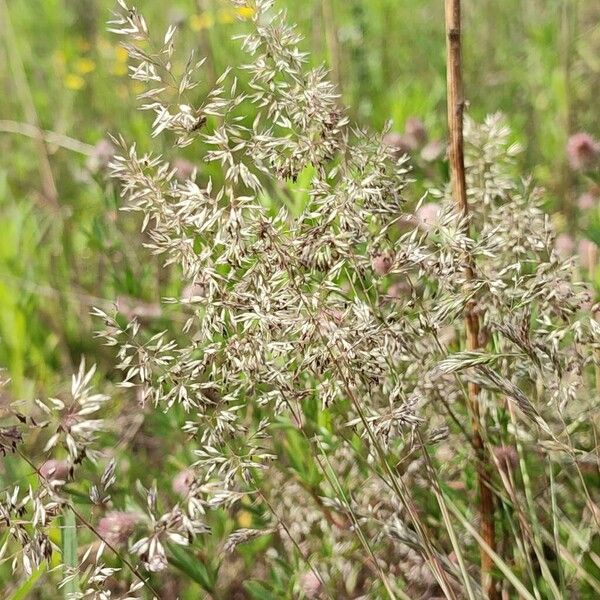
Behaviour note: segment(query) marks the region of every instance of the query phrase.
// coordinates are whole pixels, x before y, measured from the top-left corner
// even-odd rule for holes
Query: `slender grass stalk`
[[[329,56],[332,79],[342,94],[343,92],[341,73],[341,61],[338,37],[334,17],[334,8],[332,4],[332,0],[322,0],[321,4],[322,8],[323,20],[325,31],[327,48]]]
[[[38,167],[43,195],[49,206],[55,210],[59,207],[58,193],[43,132],[41,128],[31,89],[27,77],[23,61],[18,49],[19,43],[11,22],[9,9],[5,0],[0,1],[0,23],[1,27],[0,32],[6,41],[6,45],[10,58],[9,62],[17,95],[28,124],[39,131],[35,138],[38,157]]]
[[[318,331],[326,350],[330,356],[342,382],[345,390],[360,418],[381,462],[384,472],[388,477],[392,488],[407,510],[413,524],[424,544],[424,550],[433,573],[446,596],[451,599],[456,597],[449,583],[445,573],[436,557],[428,535],[409,496],[401,479],[397,478],[387,461],[385,454],[370,426],[359,401],[354,394],[342,368],[338,363],[322,331]],[[298,294],[298,299],[312,319],[316,318],[302,296],[299,288],[293,282],[292,286]],[[288,266],[287,270],[291,281],[295,282],[294,273]],[[292,256],[287,256],[288,264],[292,261]]]
[[[445,0],[445,11],[447,47],[447,103],[450,144],[450,166],[454,200],[463,216],[467,217],[469,212],[466,189],[464,158],[463,125],[464,102],[461,59],[461,7],[460,0]],[[490,470],[481,429],[481,419],[479,403],[479,387],[470,381],[468,387],[468,406],[471,418],[473,441],[477,456],[478,483],[480,499],[481,536],[487,547],[494,551],[496,547],[494,515],[494,498],[489,484]],[[479,319],[474,301],[470,301],[466,308],[466,324],[467,350],[476,351],[479,347]],[[481,574],[482,586],[488,598],[495,600],[500,596],[491,575],[492,558],[482,544],[481,551]],[[475,265],[471,256],[465,255],[465,273],[469,280],[474,279]],[[469,221],[465,218],[465,228]]]
[[[38,139],[41,135],[46,144],[58,146],[85,156],[92,156],[95,148],[91,145],[73,138],[53,131],[41,130],[37,127],[28,123],[9,120],[0,120],[0,132],[5,133],[16,134],[35,139]]]
[[[98,530],[81,514],[74,504],[70,503],[66,505],[66,511],[76,518],[74,523],[69,515],[69,523],[67,523],[65,528],[69,528],[73,531],[77,520],[108,548],[110,549],[117,558],[126,565],[133,575],[157,598],[157,592],[152,586],[149,577],[143,575],[133,563],[112,544],[100,534]],[[39,475],[39,468],[22,452],[18,451],[19,456]]]
[[[515,575],[510,568],[502,559],[486,542],[464,516],[458,507],[454,504],[450,498],[446,497],[446,502],[451,511],[464,527],[478,542],[482,548],[485,548],[491,560],[511,583],[517,591],[520,597],[529,600],[535,600],[534,596],[530,593],[521,581]]]
[[[558,510],[557,493],[553,470],[553,466],[548,460],[548,471],[550,480],[551,492],[551,497],[552,531],[554,540],[554,549],[556,556],[560,556],[560,525],[558,517]],[[563,566],[560,560],[556,561],[561,592],[566,595],[567,591]]]
[[[62,531],[62,559],[65,571],[66,582],[63,589],[65,599],[79,592],[79,587],[77,569],[78,569],[77,550],[78,546],[75,514],[72,510],[66,509],[64,516],[64,521]]]
[[[474,593],[467,568],[464,559],[448,509],[445,503],[444,496],[432,462],[427,450],[425,443],[420,433],[418,433],[419,440],[422,445],[424,457],[426,461],[427,473],[437,500],[443,520],[459,565],[459,571],[463,581],[466,595],[469,600],[474,600]]]

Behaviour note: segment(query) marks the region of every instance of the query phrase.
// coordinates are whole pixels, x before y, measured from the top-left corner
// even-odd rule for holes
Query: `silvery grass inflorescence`
[[[141,13],[120,0],[109,29],[123,38],[131,61],[130,76],[145,85],[140,108],[153,114],[152,133],[181,148],[198,142],[197,168],[184,177],[161,155],[142,152],[119,136],[111,173],[120,183],[124,210],[140,213],[148,249],[179,269],[189,294],[166,300],[188,317],[182,330],[147,334],[139,323],[96,309],[105,326],[99,335],[116,350],[123,389],[136,388],[143,410],[173,412],[193,457],[168,489],[137,487],[146,504],[144,511],[119,511],[112,506],[119,466],[112,461],[90,491],[91,505],[110,510],[95,525],[80,515],[79,524],[101,545],[84,551],[66,571],[65,586],[80,578],[71,598],[107,598],[108,581],[134,581],[119,597],[138,597],[144,585],[154,591],[146,573],[181,568],[181,547],[191,561],[210,532],[211,513],[234,514],[248,504],[261,514],[260,526],[242,526],[223,534],[221,562],[240,545],[262,537],[268,548],[254,566],[238,577],[261,579],[267,570],[293,577],[293,594],[306,597],[482,597],[467,560],[478,546],[469,505],[450,499],[447,490],[461,485],[461,469],[474,460],[464,406],[466,381],[477,382],[488,430],[485,441],[496,467],[495,492],[511,515],[513,531],[526,531],[525,543],[514,545],[510,559],[498,557],[500,572],[515,566],[527,589],[534,559],[542,564],[547,522],[528,531],[526,518],[516,509],[524,497],[534,514],[555,501],[554,491],[542,490],[534,508],[524,458],[531,448],[552,464],[576,464],[591,451],[595,367],[600,338],[588,291],[572,282],[573,268],[554,251],[555,235],[541,207],[541,194],[528,180],[515,180],[513,160],[518,151],[501,116],[493,115],[481,125],[467,121],[467,184],[471,211],[468,222],[456,210],[448,189],[431,190],[427,205],[407,202],[402,195],[410,184],[408,162],[378,136],[351,126],[324,68],[310,68],[298,34],[268,0],[233,2],[250,16],[248,33],[238,38],[249,63],[228,69],[199,97],[201,62],[192,54],[180,73],[174,59],[176,31],[171,27],[157,43]],[[69,462],[43,463],[38,487],[8,492],[0,510],[27,573],[53,554],[48,522],[73,505],[65,485],[86,458],[100,462],[112,453],[96,445],[106,423],[95,416],[110,400],[90,390],[92,375],[82,365],[69,398],[38,402],[49,435],[44,450],[50,460],[59,460],[64,447]],[[461,342],[464,307],[474,303],[481,322],[479,351],[463,351]],[[1,430],[2,450],[15,448],[19,428]],[[103,564],[107,547],[125,561],[120,572]],[[204,163],[220,165],[219,183],[203,175]],[[474,278],[464,274],[467,255],[477,266]],[[566,587],[575,577],[567,564]]]

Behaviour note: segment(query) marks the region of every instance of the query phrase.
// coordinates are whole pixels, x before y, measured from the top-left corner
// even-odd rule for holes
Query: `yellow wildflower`
[[[217,19],[219,23],[226,24],[234,22],[236,13],[232,10],[228,9],[221,9],[218,13]]]
[[[78,74],[83,75],[93,72],[95,70],[96,66],[95,62],[89,58],[83,57],[76,60],[74,64],[74,69]]]
[[[241,18],[245,19],[252,18],[254,15],[254,9],[250,7],[240,7],[236,9],[235,10],[236,14]]]
[[[251,527],[253,520],[252,514],[248,511],[244,510],[240,510],[237,514],[237,519],[239,527],[243,528],[247,528]]]
[[[190,19],[190,28],[194,31],[200,31],[204,29],[211,28],[214,24],[214,18],[211,14],[204,12],[204,13],[193,15]]]
[[[219,23],[226,24],[233,23],[237,18],[244,19],[251,18],[254,14],[254,10],[249,7],[240,7],[235,9],[221,9],[218,13],[217,19]]]
[[[85,80],[79,75],[72,73],[68,73],[65,77],[64,83],[66,88],[70,90],[77,91],[81,89],[85,86]]]
[[[115,50],[115,57],[118,63],[127,63],[128,59],[128,53],[126,49],[121,46],[118,46]]]
[[[115,75],[119,76],[123,76],[127,74],[128,70],[127,64],[117,62],[117,63],[113,65],[112,69],[112,73]]]

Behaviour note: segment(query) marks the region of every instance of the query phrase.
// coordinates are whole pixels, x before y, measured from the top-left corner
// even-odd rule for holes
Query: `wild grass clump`
[[[120,0],[109,28],[124,39],[132,78],[144,84],[140,108],[154,115],[150,136],[163,140],[162,154],[139,152],[135,144],[116,136],[111,171],[119,186],[124,210],[138,213],[147,251],[179,269],[187,293],[164,299],[182,319],[164,331],[100,308],[93,312],[103,323],[99,336],[114,349],[121,380],[113,390],[93,391],[94,371],[81,366],[69,393],[37,403],[35,411],[0,431],[2,451],[19,453],[39,474],[34,484],[8,489],[0,505],[6,541],[1,552],[30,577],[48,568],[61,568],[66,598],[77,598],[423,598],[594,598],[600,591],[598,541],[596,413],[600,340],[592,297],[555,250],[556,236],[541,206],[542,194],[529,179],[516,177],[514,159],[519,150],[500,114],[465,126],[466,211],[449,186],[432,190],[415,205],[402,196],[412,182],[408,158],[378,136],[351,125],[324,68],[308,68],[300,37],[268,0],[233,2],[248,20],[248,32],[238,39],[249,62],[229,67],[202,98],[197,91],[203,61],[191,55],[183,72],[174,70],[175,28],[155,37],[141,14]],[[119,449],[108,431],[121,416],[111,396],[137,403],[124,423],[130,428],[160,428],[160,436],[122,435]],[[165,155],[196,142],[202,150],[184,176]],[[34,436],[43,450],[41,462],[21,451],[21,436]],[[477,340],[467,343],[464,316],[478,320]],[[221,185],[203,174],[207,162],[220,165]],[[479,497],[487,491],[493,498],[492,514],[482,515]],[[130,459],[135,452],[146,458],[143,472],[131,473]],[[482,532],[483,519],[493,520],[493,544]],[[480,585],[481,556],[493,566]]]

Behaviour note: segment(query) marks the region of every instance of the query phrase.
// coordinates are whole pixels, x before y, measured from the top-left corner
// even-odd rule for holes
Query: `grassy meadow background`
[[[117,188],[106,176],[105,161],[107,133],[121,133],[127,141],[138,140],[142,151],[150,148],[148,116],[135,110],[137,87],[127,76],[127,56],[105,26],[113,0],[0,0],[0,365],[10,380],[0,393],[0,416],[5,416],[8,404],[54,394],[66,385],[82,356],[98,364],[99,378],[108,389],[115,375],[113,352],[95,339],[90,307],[110,308],[116,302],[124,315],[136,315],[151,328],[178,332],[183,324],[174,309],[159,303],[163,295],[180,296],[184,290],[176,270],[161,268],[160,259],[143,249],[138,217],[120,213]],[[547,188],[547,209],[559,230],[569,237],[575,252],[580,239],[598,239],[597,205],[582,211],[577,200],[586,192],[598,200],[594,185],[570,169],[565,148],[570,135],[581,130],[600,137],[600,4],[595,0],[467,0],[464,4],[464,66],[468,111],[476,120],[499,110],[507,115],[515,140],[523,145],[519,168]],[[424,121],[429,141],[446,139],[445,56],[443,1],[434,0],[278,0],[306,38],[304,44],[314,63],[326,62],[354,121],[379,131],[392,119],[392,130],[401,133],[411,116]],[[243,60],[233,36],[245,27],[225,0],[137,0],[153,31],[161,31],[170,23],[179,24],[179,58],[192,48],[208,58],[203,71],[208,84],[227,66]],[[142,423],[136,420],[137,405],[125,390],[113,390],[123,401],[111,420],[115,448],[136,445],[126,467],[130,481],[143,477],[146,462],[164,454],[173,473],[178,469],[178,439],[160,441],[166,415],[154,414]],[[421,186],[447,180],[447,164],[442,160],[427,165],[416,155],[413,164]],[[34,476],[17,458],[8,456],[0,465],[0,485]],[[0,597],[10,597],[18,584],[11,580],[9,563],[0,565]],[[21,597],[54,598],[51,575],[39,589]],[[200,179],[220,177],[217,167],[201,167]],[[199,148],[194,144],[179,155],[193,163]],[[182,598],[198,598],[198,587],[178,591]],[[43,144],[36,136],[37,126],[46,133]],[[596,272],[581,274],[594,280]],[[244,560],[251,560],[251,544]]]
[[[82,352],[102,361],[102,350],[91,340],[90,304],[122,298],[130,304],[158,302],[156,281],[169,276],[132,239],[137,227],[117,212],[120,201],[101,170],[94,168],[94,146],[110,133],[122,133],[126,139],[149,140],[147,117],[134,110],[136,89],[127,76],[127,56],[105,27],[112,0],[0,0],[2,15],[0,134],[0,205],[3,233],[0,239],[0,362],[11,375],[10,394],[27,397],[54,383]],[[597,133],[600,86],[600,8],[594,1],[550,0],[465,2],[465,82],[470,115],[480,119],[492,112],[505,112],[516,138],[526,148],[521,157],[523,169],[549,190],[550,209],[566,231],[574,226],[572,206],[585,184],[569,172],[565,148],[569,134],[582,129]],[[394,131],[402,131],[409,116],[421,118],[431,139],[445,137],[445,54],[442,5],[438,0],[319,1],[298,2],[280,1],[305,36],[313,61],[328,63],[355,120],[378,130],[391,118]],[[207,57],[206,77],[239,60],[237,45],[229,39],[241,28],[225,0],[169,3],[147,0],[139,5],[156,32],[171,22],[180,24],[181,47],[193,48]],[[43,146],[27,135],[35,124],[57,135]],[[183,151],[189,160],[194,161],[194,148]],[[179,283],[172,277],[173,293]]]

